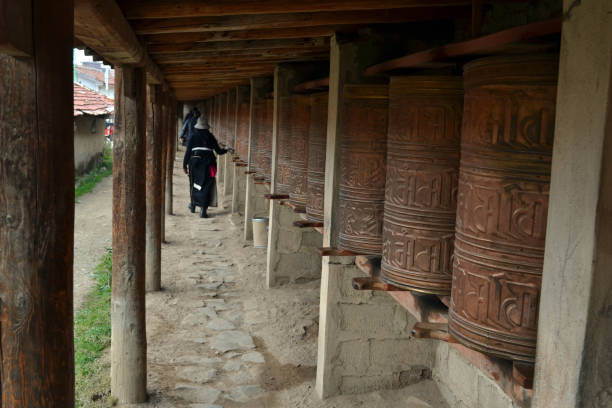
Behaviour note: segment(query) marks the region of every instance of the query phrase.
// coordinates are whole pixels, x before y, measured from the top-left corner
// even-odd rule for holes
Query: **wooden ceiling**
[[[147,61],[148,70],[153,69],[172,88],[177,99],[186,101],[203,99],[240,84],[248,84],[250,77],[272,75],[276,63],[321,60],[329,59],[329,38],[334,32],[375,24],[396,24],[408,22],[451,19],[455,16],[469,14],[473,0],[180,0],[75,0],[75,37],[111,63],[129,63]]]

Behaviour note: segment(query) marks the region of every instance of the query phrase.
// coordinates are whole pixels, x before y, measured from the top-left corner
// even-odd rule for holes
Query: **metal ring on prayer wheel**
[[[484,58],[465,65],[465,90],[452,288],[449,316],[449,332],[462,344],[490,355],[533,364],[535,356],[539,303],[545,240],[554,127],[558,63],[557,56],[540,55]]]
[[[391,77],[389,92],[389,127],[387,143],[387,171],[383,233],[383,254],[381,266],[381,277],[384,282],[418,292],[443,295],[450,295],[451,287],[459,164],[461,120],[463,108],[463,86],[461,77],[444,76]]]

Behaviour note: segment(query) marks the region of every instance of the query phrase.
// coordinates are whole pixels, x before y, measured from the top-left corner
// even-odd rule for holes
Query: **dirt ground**
[[[175,215],[167,217],[166,240],[162,251],[162,292],[147,294],[148,382],[150,401],[138,407],[232,408],[237,407],[294,408],[442,408],[447,407],[433,381],[425,381],[400,390],[391,390],[352,396],[341,396],[321,401],[314,392],[318,331],[319,281],[284,286],[269,290],[265,289],[265,250],[253,248],[242,240],[242,218],[232,214],[225,208],[212,209],[210,219],[201,219],[187,210],[188,197],[187,182],[177,159],[175,163],[174,200]],[[110,190],[100,188],[90,194],[93,201],[110,205]],[[80,232],[77,239],[88,239],[87,234],[100,234],[100,228]],[[104,194],[109,197],[102,200],[92,198]],[[110,231],[110,216],[106,228]]]
[[[74,285],[74,308],[75,312],[81,307],[85,296],[94,283],[93,273],[101,258],[112,243],[112,177],[106,177],[95,186],[93,191],[78,198],[75,207],[74,256]]]

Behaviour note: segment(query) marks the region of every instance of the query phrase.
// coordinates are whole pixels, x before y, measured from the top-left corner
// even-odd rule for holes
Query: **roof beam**
[[[241,49],[228,51],[220,50],[193,52],[184,52],[172,54],[160,54],[156,56],[156,60],[161,64],[176,62],[184,62],[205,61],[209,58],[219,57],[242,56],[267,57],[275,57],[282,58],[286,56],[291,57],[315,53],[324,54],[328,54],[330,49],[326,46],[316,46],[312,47],[303,47],[299,48],[291,47],[287,48],[257,49]]]
[[[470,8],[466,6],[444,8],[434,7],[413,7],[409,8],[342,12],[296,13],[199,17],[152,19],[144,19],[134,20],[129,22],[137,35],[164,34],[194,32],[227,31],[308,27],[332,25],[346,25],[407,22],[449,18],[470,14]]]
[[[297,39],[302,38],[331,37],[338,28],[331,26],[320,26],[322,27],[298,28],[233,31],[207,32],[193,33],[165,34],[147,35],[142,37],[149,47],[155,44],[165,44],[173,47],[168,49],[173,49],[178,51],[189,50],[194,46],[193,43],[248,40],[283,39],[290,38]]]
[[[319,38],[263,40],[222,41],[199,43],[195,43],[188,48],[186,47],[180,47],[183,49],[178,49],[170,44],[154,44],[148,47],[148,51],[151,55],[162,54],[174,54],[178,52],[184,53],[191,52],[229,51],[244,50],[262,50],[282,48],[302,48],[325,47],[329,47],[329,39],[324,37]]]
[[[319,59],[329,58],[329,50],[315,50],[306,52],[290,52],[274,54],[238,54],[234,55],[225,53],[221,53],[217,55],[201,55],[176,57],[157,61],[162,65],[188,65],[196,63],[228,63],[233,62],[238,64],[256,62],[276,63],[301,61]]]
[[[298,1],[276,0],[255,1],[251,0],[209,0],[205,1],[199,0],[183,0],[179,2],[175,0],[122,0],[121,5],[123,10],[128,19],[144,19],[217,16],[230,15],[289,13],[312,12],[324,12],[366,10],[389,9],[412,7],[441,6],[472,5],[472,0],[302,0]]]
[[[74,35],[80,42],[93,50],[105,60],[113,64],[132,64],[143,66],[147,73],[149,83],[164,83],[163,75],[155,63],[151,60],[138,40],[117,4],[114,0],[74,0]]]

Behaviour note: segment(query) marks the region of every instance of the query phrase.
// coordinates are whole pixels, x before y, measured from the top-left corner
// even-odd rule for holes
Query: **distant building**
[[[95,91],[111,99],[114,99],[114,71],[100,62],[83,62],[83,64],[75,67],[75,82],[85,87]]]
[[[106,120],[114,110],[114,101],[74,82],[74,150],[75,170],[77,175],[83,174],[91,169],[102,160],[104,149]]]

